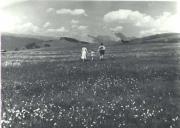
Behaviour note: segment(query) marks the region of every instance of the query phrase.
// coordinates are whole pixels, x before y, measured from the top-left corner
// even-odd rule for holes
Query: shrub
[[[29,49],[40,48],[39,44],[38,46],[35,42],[31,43],[30,43],[25,46],[28,50]]]
[[[44,47],[50,47],[52,45],[48,44],[44,44]]]

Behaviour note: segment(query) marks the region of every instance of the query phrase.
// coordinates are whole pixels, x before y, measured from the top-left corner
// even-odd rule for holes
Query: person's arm
[[[100,51],[100,47],[99,46],[97,51],[99,52]]]

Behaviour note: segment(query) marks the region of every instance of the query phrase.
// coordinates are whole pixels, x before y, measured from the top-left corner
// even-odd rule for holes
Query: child
[[[93,51],[91,51],[91,60],[93,61],[94,60],[95,52]]]

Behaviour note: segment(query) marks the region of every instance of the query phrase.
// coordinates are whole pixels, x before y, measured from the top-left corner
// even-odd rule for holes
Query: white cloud
[[[81,30],[85,30],[89,27],[87,26],[80,25],[79,27],[78,25],[78,29]]]
[[[80,22],[77,20],[72,19],[71,23],[74,24],[78,24]]]
[[[59,9],[61,10],[57,10],[56,13],[59,14],[63,14],[76,15],[82,15],[87,16],[87,15],[84,9],[73,9],[75,10],[67,9]]]
[[[67,28],[66,30],[65,27],[60,27],[62,28],[54,29],[47,29],[47,32],[68,32]]]
[[[45,28],[49,27],[50,25],[51,27],[51,23],[50,22],[46,22],[43,26]]]
[[[5,13],[1,13],[0,27],[0,31],[3,32],[21,33],[35,33],[39,31],[40,29],[40,28],[29,21],[27,21],[27,17],[23,16],[18,16],[7,13],[3,12]]]
[[[12,15],[11,13],[3,12],[0,11],[0,17],[1,15],[0,20],[0,31],[3,32],[9,32],[13,31],[16,27],[22,24],[23,24],[23,23],[26,18],[26,17],[23,16],[19,17],[21,16]]]
[[[17,26],[15,30],[17,31],[15,32],[24,33],[36,33],[41,29],[39,27],[30,22],[27,22],[27,23]]]
[[[78,25],[74,24],[70,27],[74,28],[78,28]]]
[[[155,19],[154,19],[152,23],[149,23],[152,25],[151,28],[140,31],[140,35],[142,36],[154,34],[159,33],[174,32],[180,32],[179,27],[180,27],[179,25],[179,21],[177,20],[179,16],[176,14],[173,15],[168,12],[164,12],[163,14]]]
[[[108,24],[115,23],[120,25],[120,27],[123,23],[126,24],[127,24],[132,27],[133,30],[137,29],[141,29],[141,31],[139,33],[140,36],[149,35],[158,33],[171,32],[180,32],[177,26],[179,26],[178,23],[179,25],[177,18],[178,20],[178,15],[176,14],[172,14],[168,12],[164,12],[163,14],[158,17],[153,17],[147,14],[139,12],[140,11],[135,11],[123,9],[118,9],[120,10],[110,12],[104,15],[104,21]],[[111,28],[111,30],[116,30],[115,28]],[[119,28],[120,30],[122,29],[120,28]],[[123,29],[125,29],[124,27]]]
[[[113,32],[119,32],[123,30],[123,27],[121,26],[116,26],[118,27],[111,28],[109,29]]]
[[[154,19],[150,16],[146,14],[142,13],[138,12],[140,11],[135,11],[124,9],[118,9],[120,10],[110,12],[104,15],[104,21],[107,23],[115,23],[113,22],[120,23],[128,23],[138,26],[143,26],[147,24],[148,23],[152,22]]]
[[[70,33],[66,33],[70,35],[68,36],[74,38],[84,41],[88,41],[91,42],[92,40],[92,39],[88,37],[89,31],[88,30],[88,26],[76,24],[72,24],[72,28],[71,31],[68,32]]]
[[[53,8],[49,8],[45,11],[48,13],[54,12],[56,10]]]
[[[13,4],[21,2],[27,1],[29,0],[1,0],[0,8],[1,7],[2,8]]]
[[[81,25],[73,24],[71,27],[75,29],[82,30],[87,30],[88,26]]]
[[[162,16],[158,17],[154,22],[155,25],[153,25],[157,28],[159,28],[159,30],[164,31],[168,31],[179,32],[179,21],[176,19],[178,19],[178,15],[176,14],[173,15],[167,12],[164,12]]]
[[[142,30],[139,32],[140,36],[145,36],[153,34],[153,33],[157,33],[157,30],[153,28],[152,29],[144,30]]]

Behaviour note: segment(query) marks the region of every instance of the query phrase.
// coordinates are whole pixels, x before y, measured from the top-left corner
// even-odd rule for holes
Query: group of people
[[[103,44],[102,42],[101,44],[98,48],[98,51],[100,56],[99,57],[101,61],[104,57],[105,52],[106,48]],[[86,47],[82,47],[81,54],[81,58],[83,62],[88,59],[87,58],[88,51]],[[95,51],[91,51],[90,54],[92,62],[93,61],[95,56]]]

